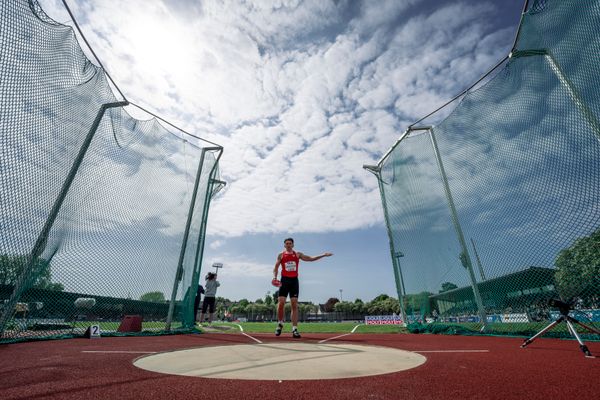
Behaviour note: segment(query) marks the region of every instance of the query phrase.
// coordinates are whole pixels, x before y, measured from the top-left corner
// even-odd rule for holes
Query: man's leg
[[[298,321],[298,298],[296,297],[292,297],[291,300],[291,308],[292,330],[292,334],[294,338],[299,338],[301,337],[297,329]]]
[[[286,297],[282,296],[278,296],[278,310],[277,314],[278,318],[278,324],[275,333],[276,336],[280,336],[281,333],[283,328],[284,314],[284,309],[287,296]]]
[[[292,297],[291,300],[291,315],[292,323],[293,327],[297,327],[298,321],[298,298],[296,297]]]
[[[284,321],[284,310],[286,299],[286,297],[280,296],[279,295],[278,302],[278,310],[277,315],[279,323]]]

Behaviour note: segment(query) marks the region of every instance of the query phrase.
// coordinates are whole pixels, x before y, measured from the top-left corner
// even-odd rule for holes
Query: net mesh
[[[194,323],[193,301],[187,300],[196,294],[210,200],[217,186],[219,147],[202,147],[185,139],[181,133],[168,130],[155,119],[140,121],[130,116],[114,96],[103,70],[90,62],[81,49],[72,28],[52,21],[34,1],[14,0],[0,3],[0,289],[0,341],[78,335],[92,324],[99,325],[104,334],[116,332],[127,315],[140,315],[144,332],[163,331],[168,318],[171,299],[175,291],[172,313],[173,327],[193,328]],[[181,258],[181,272],[177,273]]]
[[[498,73],[484,85],[467,93],[453,111],[438,126],[409,129],[379,166],[380,187],[390,234],[394,265],[400,272],[404,287],[399,288],[408,322],[428,323],[433,331],[443,331],[439,324],[459,324],[449,331],[475,332],[484,327],[490,333],[533,333],[559,317],[559,311],[548,303],[550,299],[561,299],[572,305],[571,315],[593,327],[600,322],[600,112],[598,56],[600,52],[600,1],[572,2],[548,0],[532,2],[521,23],[520,33],[511,57]],[[554,328],[554,334],[569,334],[566,325]]]

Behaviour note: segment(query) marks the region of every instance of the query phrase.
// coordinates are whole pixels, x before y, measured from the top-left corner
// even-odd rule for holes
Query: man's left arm
[[[298,256],[301,260],[306,261],[313,262],[311,261],[316,261],[324,257],[328,257],[334,255],[331,253],[327,252],[317,256],[309,256],[304,254],[300,252],[298,252]]]

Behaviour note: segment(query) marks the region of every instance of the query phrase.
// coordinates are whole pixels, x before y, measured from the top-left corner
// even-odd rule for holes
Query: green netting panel
[[[443,183],[438,171],[435,158],[432,157],[430,137],[425,133],[419,133],[405,138],[386,161],[381,170],[381,176],[387,204],[388,223],[391,229],[396,260],[406,292],[404,304],[408,319],[421,319],[430,306],[422,299],[436,292],[444,279],[467,283],[467,276],[463,273],[460,261],[457,256],[458,242],[451,223],[451,216],[444,197]]]
[[[209,188],[217,172],[215,155],[211,152],[206,152],[198,186],[204,190],[199,190],[193,214],[193,222],[185,254],[183,274],[179,291],[183,294],[183,301],[179,320],[183,322],[186,327],[194,326],[195,321],[195,316],[193,312],[194,300],[197,294],[197,288],[200,281],[201,263],[205,240],[206,224],[208,213],[208,208],[212,194]]]
[[[382,162],[380,172],[393,248],[404,282],[404,304],[409,321],[463,324],[456,332],[477,331],[486,320],[488,332],[531,334],[559,316],[558,310],[549,306],[548,299],[560,298],[573,304],[575,317],[591,325],[600,323],[600,107],[600,1],[570,2],[548,0],[533,2],[524,19],[513,56],[496,76],[482,87],[467,94],[451,114],[432,129],[410,131]],[[555,330],[568,335],[565,325]]]
[[[141,315],[146,332],[164,330],[174,287],[173,328],[193,326],[193,302],[183,301],[197,288],[209,203],[214,191],[220,147],[200,148],[168,130],[155,120],[139,121],[127,114],[114,97],[103,71],[85,57],[71,28],[56,23],[46,16],[35,2],[11,1],[0,4],[0,254],[0,342],[65,335],[80,334],[91,324],[99,324],[104,333],[115,332],[125,315]],[[183,247],[190,209],[189,234]],[[177,270],[181,258],[183,266],[178,277]]]

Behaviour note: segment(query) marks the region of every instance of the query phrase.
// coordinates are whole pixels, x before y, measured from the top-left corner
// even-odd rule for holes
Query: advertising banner
[[[397,325],[404,324],[400,316],[392,315],[387,315],[383,316],[365,316],[365,325]]]

